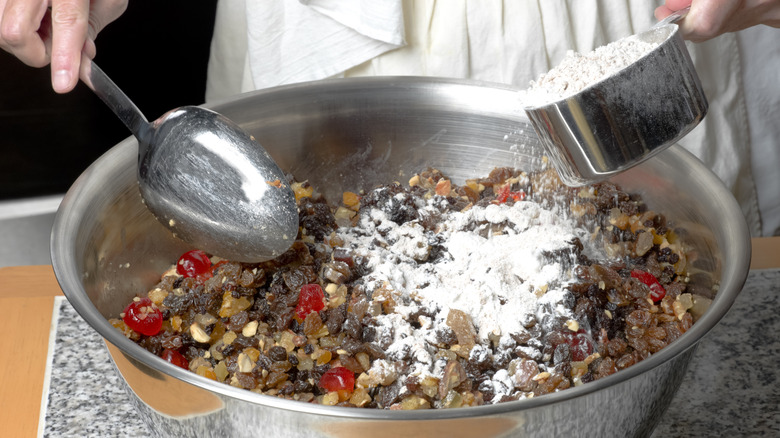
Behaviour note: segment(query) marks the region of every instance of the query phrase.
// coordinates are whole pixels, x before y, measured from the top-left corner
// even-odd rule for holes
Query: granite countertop
[[[761,436],[780,436],[780,368],[777,363],[780,353],[780,269],[751,270],[744,289],[727,315],[700,343],[683,381],[671,405],[655,431],[653,437]],[[134,437],[148,436],[149,432],[135,412],[110,361],[102,340],[77,314],[64,298],[59,297],[55,304],[56,334],[53,347],[42,426],[39,431],[44,436],[111,436]]]

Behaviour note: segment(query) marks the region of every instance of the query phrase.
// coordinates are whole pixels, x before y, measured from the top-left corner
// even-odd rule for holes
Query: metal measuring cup
[[[708,103],[684,41],[675,22],[685,15],[687,9],[671,16],[635,37],[659,45],[625,68],[567,97],[543,105],[524,108],[562,181],[569,186],[579,186],[603,180],[636,165],[660,152],[686,135],[702,120],[708,110]]]

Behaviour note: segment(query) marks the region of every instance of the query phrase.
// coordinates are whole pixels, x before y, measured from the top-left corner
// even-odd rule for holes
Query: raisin
[[[268,354],[269,358],[275,361],[283,361],[287,360],[288,355],[286,349],[280,346],[274,346],[269,349]]]

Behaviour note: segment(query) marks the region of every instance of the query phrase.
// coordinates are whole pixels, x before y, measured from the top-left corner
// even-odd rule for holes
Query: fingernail
[[[55,91],[62,91],[67,89],[70,85],[71,77],[71,73],[67,70],[58,70],[54,72],[53,79],[53,87]]]

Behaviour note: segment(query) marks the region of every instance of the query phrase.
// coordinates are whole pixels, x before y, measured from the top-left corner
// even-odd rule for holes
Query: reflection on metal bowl
[[[678,340],[645,361],[595,382],[536,398],[479,407],[429,411],[365,410],[307,404],[258,394],[211,381],[160,360],[126,338],[106,321],[122,312],[125,303],[157,282],[161,273],[188,248],[165,230],[142,205],[135,179],[137,144],[130,138],[111,149],[82,174],[64,198],[52,232],[52,257],[55,273],[67,297],[83,318],[106,339],[110,352],[150,430],[162,436],[258,436],[354,437],[417,436],[624,436],[649,434],[675,393],[696,344],[726,313],[744,284],[750,261],[750,242],[746,224],[733,197],[695,157],[676,146],[614,179],[625,188],[641,194],[648,206],[687,228],[696,253],[696,269],[710,273],[721,286],[708,311]],[[517,99],[516,90],[498,85],[429,78],[406,77],[345,79],[293,85],[248,94],[211,106],[251,132],[287,172],[320,188],[330,199],[347,189],[401,179],[427,166],[435,166],[458,182],[488,173],[493,167],[510,165],[529,168],[540,165],[541,146]]]

